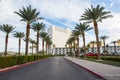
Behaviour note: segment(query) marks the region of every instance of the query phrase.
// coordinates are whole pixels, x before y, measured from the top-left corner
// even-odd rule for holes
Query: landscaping
[[[29,62],[41,59],[49,57],[51,55],[38,55],[40,56],[34,55],[27,56],[23,55],[25,56],[6,56],[2,57],[1,55],[0,60],[0,69],[13,66],[16,65],[17,65]]]
[[[85,60],[88,60],[101,63],[111,65],[120,67],[120,56],[101,56],[102,61],[101,59],[101,61],[97,60],[96,56],[87,56],[87,59]],[[84,59],[84,57],[79,57],[82,59]]]

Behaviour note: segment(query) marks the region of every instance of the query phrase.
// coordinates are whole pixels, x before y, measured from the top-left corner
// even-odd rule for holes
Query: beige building
[[[61,48],[65,47],[66,42],[70,36],[71,34],[71,30],[68,28],[63,28],[55,26],[52,26],[48,28],[48,34],[51,36],[53,44],[56,48]],[[53,46],[52,45],[52,47],[53,47]]]

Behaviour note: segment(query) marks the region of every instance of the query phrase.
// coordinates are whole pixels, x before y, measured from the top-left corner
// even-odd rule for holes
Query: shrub
[[[11,66],[16,65],[17,61],[17,57],[13,56],[7,56],[5,57],[0,57],[0,68],[3,68]]]
[[[28,56],[15,56],[18,57],[17,62],[17,64],[22,64],[28,62]]]
[[[46,58],[50,56],[51,55],[38,55],[40,56],[34,55],[30,55],[32,56],[1,56],[0,59],[0,68],[3,68],[12,66],[25,63],[28,62],[34,61],[40,59]]]
[[[114,61],[120,61],[120,57],[114,56],[104,56],[100,58],[104,59],[102,60]]]

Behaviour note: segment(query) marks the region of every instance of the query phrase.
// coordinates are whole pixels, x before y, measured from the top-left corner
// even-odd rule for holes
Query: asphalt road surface
[[[97,76],[96,76],[80,67],[65,59],[61,57],[52,57],[54,58],[49,58],[35,63],[19,68],[14,70],[3,73],[0,73],[0,80],[104,80],[102,79],[101,79]]]

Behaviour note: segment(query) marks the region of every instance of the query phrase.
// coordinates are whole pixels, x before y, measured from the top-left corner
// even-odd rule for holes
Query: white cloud
[[[113,1],[112,3],[110,3],[111,8],[114,4]]]
[[[36,1],[32,1],[30,2],[34,4],[32,5],[36,5],[36,7],[39,7],[39,11],[40,10],[42,15],[49,17],[56,18],[65,19],[73,21],[77,21],[79,19],[80,15],[86,6],[87,8],[90,3],[88,2],[91,0],[70,0],[72,1],[66,0],[53,0],[49,1],[51,0],[45,0],[47,1],[42,0],[39,2],[38,0]],[[38,4],[40,5],[37,5]]]

